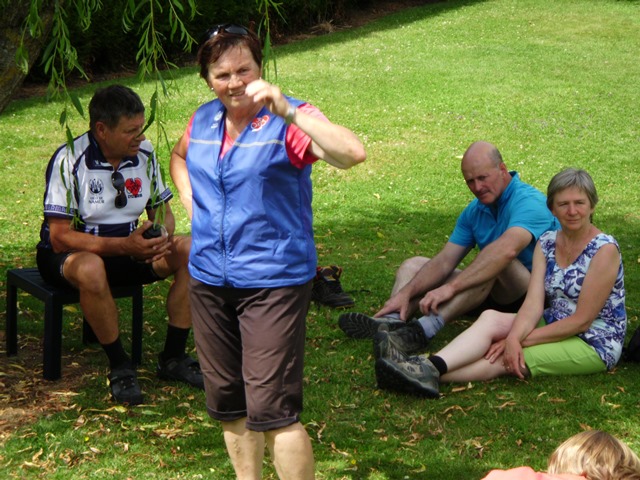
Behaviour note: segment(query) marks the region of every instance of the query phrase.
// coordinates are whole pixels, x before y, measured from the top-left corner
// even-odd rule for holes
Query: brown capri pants
[[[276,288],[242,289],[210,286],[191,278],[190,285],[190,296],[194,334],[199,359],[204,378],[208,414],[213,418],[222,421],[233,421],[247,417],[246,429],[262,432],[285,427],[298,422],[302,407],[303,365],[307,314],[310,301],[312,281],[300,286]]]

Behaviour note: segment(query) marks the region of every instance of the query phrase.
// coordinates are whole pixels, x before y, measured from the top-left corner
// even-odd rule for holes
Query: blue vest
[[[239,136],[223,158],[218,160],[224,137],[225,109],[220,101],[215,100],[200,107],[194,115],[186,161],[193,194],[192,242],[189,265],[189,270],[192,277],[208,285],[241,288],[270,288],[305,284],[315,275],[316,253],[313,237],[312,210],[311,165],[301,169],[292,165],[286,151],[285,140],[287,126],[282,118],[263,108]],[[296,107],[304,102],[288,99]]]

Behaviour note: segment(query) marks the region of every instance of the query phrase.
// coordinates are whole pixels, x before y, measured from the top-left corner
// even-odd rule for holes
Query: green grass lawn
[[[567,165],[585,169],[593,176],[601,199],[593,223],[619,240],[625,262],[629,334],[637,327],[640,308],[640,161],[640,61],[640,2],[631,0],[466,0],[432,4],[399,12],[365,26],[278,47],[278,83],[286,93],[312,102],[334,121],[352,128],[363,139],[368,153],[367,163],[344,172],[320,164],[313,169],[315,226],[320,263],[344,266],[343,286],[356,298],[356,310],[373,313],[387,298],[397,266],[409,255],[433,255],[445,243],[459,212],[472,198],[459,172],[460,156],[471,142],[482,139],[498,145],[510,169],[519,171],[523,179],[544,191],[551,176]],[[584,428],[607,429],[640,453],[640,366],[624,362],[608,374],[567,378],[539,378],[526,382],[509,379],[444,387],[441,400],[425,400],[376,390],[370,342],[347,339],[336,325],[339,312],[313,306],[309,314],[303,419],[313,440],[318,479],[480,479],[491,469],[528,464],[542,470],[550,453],[561,441]],[[99,349],[83,347],[80,340],[81,313],[72,306],[66,312],[63,377],[86,372],[71,391],[59,391],[59,383],[42,383],[29,403],[34,407],[45,398],[60,397],[58,405],[0,437],[0,478],[161,478],[166,479],[233,478],[218,425],[207,418],[203,394],[155,381],[154,356],[162,347],[167,320],[162,306],[167,284],[145,288],[145,361],[141,375],[148,406],[115,409],[106,392],[106,359]],[[34,250],[40,227],[45,165],[65,136],[57,124],[61,105],[33,98],[12,102],[0,118],[0,287],[9,268],[35,265]],[[165,122],[170,143],[177,140],[195,108],[212,97],[194,67],[176,72],[176,91],[166,107]],[[37,345],[42,336],[42,305],[21,295],[20,345]],[[24,371],[25,380],[40,373],[24,367],[24,354],[9,359],[0,355],[0,413],[7,410],[21,385],[5,387],[5,377]],[[446,327],[433,344],[436,351],[470,323],[470,318]],[[178,231],[188,233],[190,226],[178,200],[173,201]],[[124,79],[148,101],[154,85]],[[155,142],[166,173],[170,152],[164,141]],[[128,342],[128,304],[121,302],[126,346]],[[85,107],[96,85],[77,90]],[[89,120],[74,119],[75,134],[83,132]],[[276,478],[272,468],[265,465],[265,478]],[[1,293],[0,312],[4,312],[5,296]]]

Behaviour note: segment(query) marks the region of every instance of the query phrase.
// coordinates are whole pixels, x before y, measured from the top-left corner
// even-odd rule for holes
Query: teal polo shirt
[[[458,218],[453,232],[450,237],[449,242],[468,248],[478,246],[480,250],[497,239],[508,229],[514,227],[520,227],[530,232],[532,236],[532,240],[528,246],[520,252],[517,258],[531,272],[533,253],[537,239],[546,231],[559,229],[558,223],[547,207],[545,195],[534,187],[521,181],[517,172],[511,171],[512,178],[507,187],[494,204],[490,205],[484,205],[476,198],[465,208]]]

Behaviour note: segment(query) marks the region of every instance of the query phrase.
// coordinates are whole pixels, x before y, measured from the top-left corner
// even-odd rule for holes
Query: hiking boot
[[[108,376],[111,393],[113,400],[120,404],[137,405],[143,403],[143,396],[137,380],[137,375],[135,370],[129,366],[123,366],[112,370]]]
[[[340,277],[343,271],[341,267],[333,265],[325,267],[317,267],[316,275],[313,281],[312,296],[312,300],[323,305],[333,308],[349,308],[354,306],[354,300],[348,294],[343,291],[340,281]]]
[[[374,359],[377,360],[381,358],[385,358],[397,362],[406,360],[407,356],[401,349],[398,349],[391,339],[389,330],[383,329],[377,332],[373,339],[373,349]]]
[[[373,338],[380,328],[384,328],[388,331],[393,331],[407,325],[403,321],[395,318],[383,317],[378,318],[370,317],[364,314],[355,312],[351,312],[340,315],[338,322],[340,327],[348,337],[359,339]]]
[[[389,331],[389,338],[396,348],[400,350],[407,355],[411,355],[424,352],[429,344],[429,340],[426,336],[424,330],[418,321],[409,321],[399,328],[395,328],[393,331]],[[380,330],[386,330],[387,326],[385,325],[380,327]]]
[[[179,357],[164,360],[160,354],[157,366],[157,375],[160,379],[178,381],[200,389],[204,389],[204,385],[203,376],[198,362],[187,354]]]
[[[376,360],[375,366],[376,380],[380,389],[392,390],[404,393],[408,393],[429,398],[439,398],[439,373],[435,366],[428,360],[419,356],[407,356],[396,350],[393,355],[396,359],[381,357]],[[380,333],[388,335],[385,331]]]

